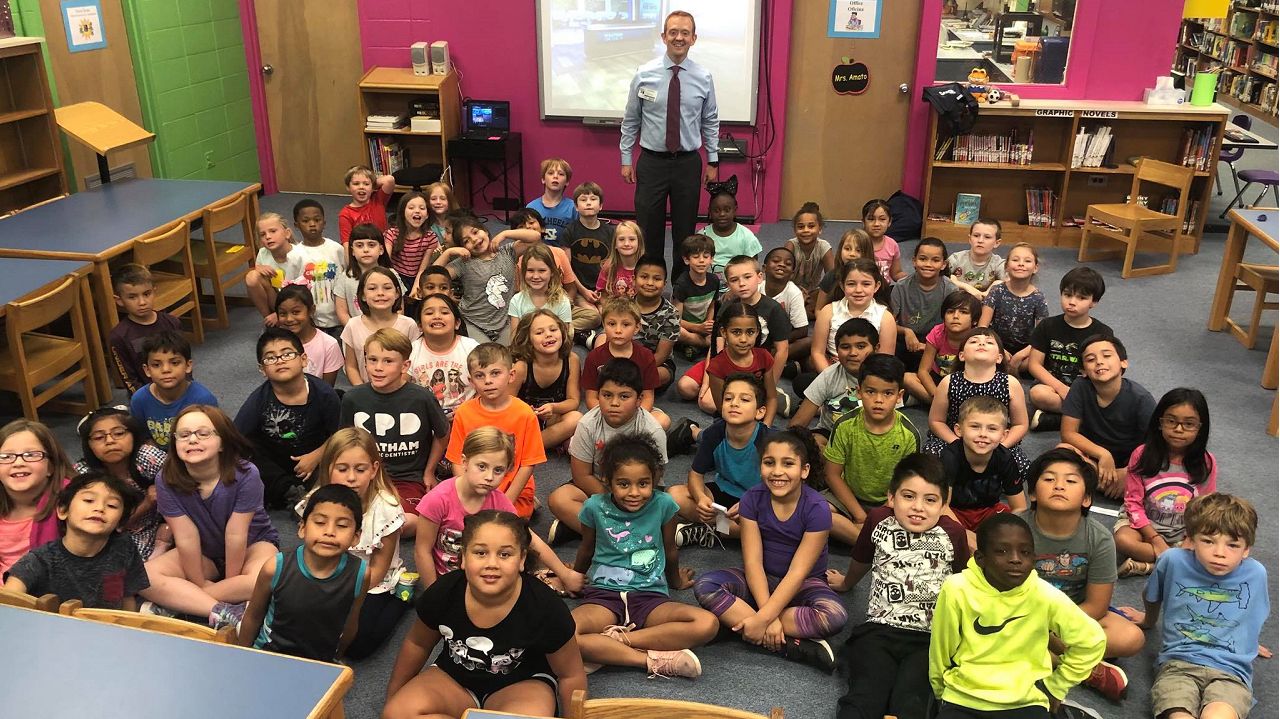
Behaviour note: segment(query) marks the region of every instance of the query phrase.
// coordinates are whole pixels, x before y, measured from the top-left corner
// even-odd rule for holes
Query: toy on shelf
[[[987,102],[987,97],[991,90],[989,74],[984,68],[973,68],[968,76],[968,84],[967,88],[977,102],[982,103]]]

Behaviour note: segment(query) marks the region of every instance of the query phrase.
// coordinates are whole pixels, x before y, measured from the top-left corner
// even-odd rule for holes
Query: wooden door
[[[254,0],[262,68],[249,68],[262,73],[279,191],[342,193],[342,176],[351,165],[367,163],[360,150],[363,119],[358,117],[357,85],[363,71],[356,2],[324,0]]]
[[[786,220],[806,201],[817,201],[828,219],[861,220],[860,207],[869,198],[886,198],[901,187],[910,100],[921,89],[912,87],[921,12],[921,2],[880,2],[880,37],[875,39],[844,39],[827,37],[829,2],[794,2],[793,9],[786,130],[780,216]],[[832,86],[832,72],[845,58],[867,65],[869,83],[862,95],[838,94]]]

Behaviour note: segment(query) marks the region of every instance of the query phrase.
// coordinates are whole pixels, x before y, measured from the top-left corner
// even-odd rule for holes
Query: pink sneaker
[[[692,651],[686,649],[677,651],[664,651],[648,650],[647,655],[647,668],[651,679],[656,677],[669,678],[677,676],[691,678],[697,678],[701,673],[701,664],[697,657]]]
[[[630,630],[635,629],[634,624],[626,625],[608,625],[602,630],[601,634],[615,640],[628,646],[632,646],[629,636]]]

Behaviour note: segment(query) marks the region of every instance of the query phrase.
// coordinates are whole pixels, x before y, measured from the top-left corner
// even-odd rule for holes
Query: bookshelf
[[[0,39],[0,216],[67,193],[60,141],[55,124],[52,100],[41,51],[42,38],[12,37]]]
[[[1277,121],[1277,83],[1278,69],[1277,26],[1280,21],[1276,0],[1237,0],[1228,7],[1226,18],[1190,18],[1182,21],[1171,73],[1184,79],[1185,87],[1191,88],[1196,74],[1207,71],[1219,72],[1218,99],[1225,104],[1247,111],[1274,125]]]
[[[438,130],[416,131],[409,128],[364,127],[361,137],[364,155],[376,171],[383,172],[397,168],[378,167],[388,156],[377,152],[378,148],[396,148],[402,152],[401,160],[404,167],[417,168],[437,165],[441,173],[449,165],[446,147],[448,140],[459,135],[461,120],[460,96],[457,75],[451,71],[445,75],[415,75],[411,68],[374,67],[365,73],[358,84],[360,117],[363,121],[371,115],[403,116],[410,113],[414,102],[424,102],[438,109]],[[399,186],[400,190],[408,190],[409,186]]]
[[[1192,244],[1181,251],[1197,252],[1212,189],[1212,175],[1230,110],[1218,104],[1206,107],[1147,105],[1139,102],[1023,100],[1017,108],[1006,102],[982,106],[970,137],[1017,138],[1015,155],[1023,165],[1010,162],[956,162],[952,158],[956,140],[939,131],[936,114],[931,114],[929,159],[925,176],[925,218],[922,236],[934,236],[959,248],[966,240],[969,226],[953,222],[956,198],[959,193],[981,194],[980,214],[1001,220],[1005,246],[1022,240],[1038,246],[1078,247],[1081,229],[1077,224],[1089,204],[1125,202],[1136,168],[1127,161],[1140,155],[1197,168],[1185,217]],[[1094,146],[1092,157],[1084,153],[1089,143],[1076,140],[1081,134],[1111,138]],[[1158,209],[1165,204],[1164,190],[1153,190],[1148,206]],[[1086,167],[1092,161],[1101,166]]]

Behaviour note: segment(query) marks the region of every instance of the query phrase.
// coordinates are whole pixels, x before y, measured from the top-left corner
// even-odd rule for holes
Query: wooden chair
[[[83,608],[81,600],[68,600],[60,605],[58,612],[64,615],[139,629],[150,630],[179,636],[225,644],[234,644],[234,629],[229,626],[219,630],[179,619],[119,610]]]
[[[615,698],[587,700],[585,690],[576,690],[572,696],[567,715],[568,719],[648,719],[661,716],[678,717],[682,719],[784,719],[784,710],[775,706],[768,716],[714,705],[674,700],[634,698]]]
[[[254,265],[255,258],[254,225],[256,197],[241,193],[219,204],[206,207],[202,213],[203,241],[193,245],[191,253],[198,279],[208,279],[212,286],[212,301],[216,308],[216,316],[206,321],[215,328],[223,329],[229,326],[226,289],[243,281]],[[215,233],[238,226],[242,227],[244,238],[243,243],[228,243],[215,241]]]
[[[1259,333],[1262,311],[1267,310],[1276,310],[1280,307],[1277,303],[1266,301],[1266,294],[1280,294],[1280,267],[1247,263],[1240,263],[1236,270],[1236,283],[1232,292],[1227,295],[1225,312],[1227,329],[1246,347],[1250,349],[1255,347]],[[1250,323],[1246,329],[1230,318],[1230,311],[1234,294],[1239,291],[1252,291],[1256,294]]]
[[[28,300],[9,303],[5,317],[8,346],[0,358],[0,389],[18,393],[26,418],[38,421],[38,408],[47,404],[54,409],[81,414],[87,413],[96,406],[98,390],[92,366],[86,324],[80,305],[79,278],[68,277],[56,287],[43,295]],[[73,336],[68,337],[37,331],[69,313]],[[80,402],[59,401],[54,398],[82,381],[85,399]],[[36,394],[38,386],[56,380],[53,385]]]
[[[1179,250],[1184,237],[1183,224],[1189,203],[1189,192],[1194,173],[1193,169],[1142,157],[1138,162],[1129,195],[1129,202],[1122,204],[1095,204],[1087,207],[1078,256],[1079,263],[1123,256],[1124,260],[1121,276],[1127,278],[1169,273],[1176,270]],[[1175,189],[1178,193],[1177,212],[1173,215],[1161,213],[1139,204],[1138,199],[1144,181]],[[1170,254],[1168,263],[1138,268],[1133,268],[1134,258],[1140,243],[1148,240],[1169,244]],[[1095,234],[1126,245],[1124,250],[1090,251],[1090,241]],[[1112,226],[1117,229],[1093,224],[1095,219]]]
[[[154,284],[153,308],[168,312],[176,317],[187,317],[191,325],[190,335],[195,343],[202,343],[204,339],[204,330],[199,298],[199,282],[193,262],[188,223],[180,220],[136,240],[133,245],[133,262],[150,268]],[[176,274],[152,267],[167,261],[178,264],[182,271]]]
[[[31,609],[53,613],[58,613],[58,597],[53,594],[46,594],[39,597],[0,588],[0,605]]]

